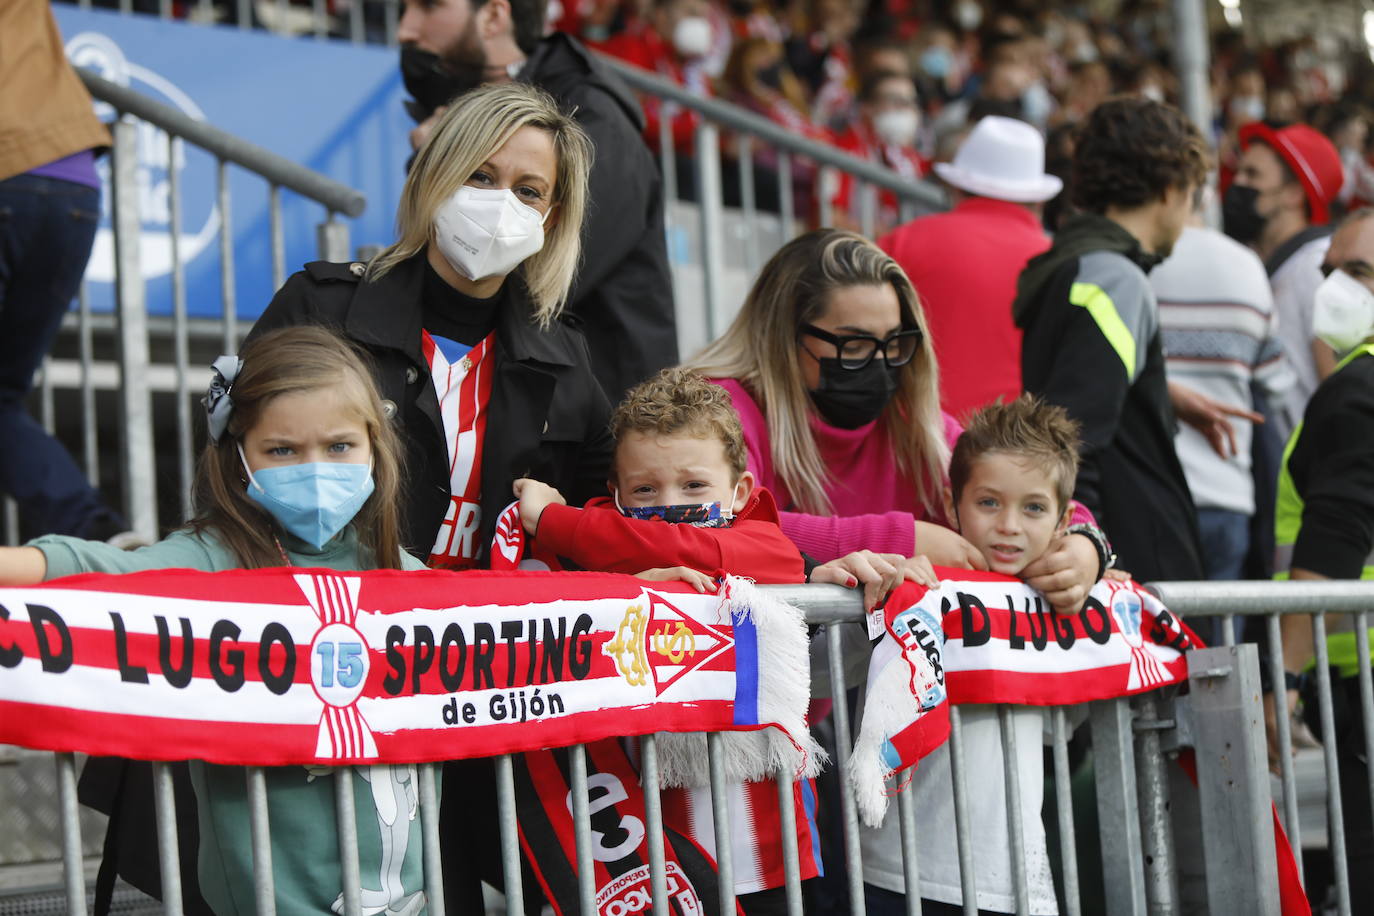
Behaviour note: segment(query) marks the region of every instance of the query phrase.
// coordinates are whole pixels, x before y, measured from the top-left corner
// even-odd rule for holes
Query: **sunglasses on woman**
[[[881,353],[888,368],[897,368],[905,365],[913,358],[924,336],[920,329],[908,329],[896,331],[882,339],[869,335],[837,335],[810,324],[802,324],[800,328],[801,333],[834,345],[841,367],[847,370],[859,370],[869,365],[877,354]]]

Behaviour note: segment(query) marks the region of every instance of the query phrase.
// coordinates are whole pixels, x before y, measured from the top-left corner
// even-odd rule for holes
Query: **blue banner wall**
[[[55,5],[54,11],[72,62],[359,190],[368,198],[364,215],[350,222],[352,246],[389,243],[394,238],[394,215],[410,150],[407,135],[412,123],[403,108],[404,97],[395,50],[255,32]],[[138,181],[143,233],[140,245],[151,313],[168,314],[172,311],[169,170],[176,168],[181,191],[179,249],[186,276],[188,309],[192,315],[221,316],[221,235],[224,219],[217,200],[217,167],[213,156],[180,144],[170,150],[165,133],[140,124]],[[267,183],[232,164],[229,172],[232,195],[228,215],[238,316],[249,320],[263,311],[273,292]],[[321,206],[285,190],[281,193],[287,276],[317,256],[316,226],[327,217]],[[108,156],[99,161],[105,189],[101,227],[87,272],[92,307],[108,311],[113,305],[113,239],[110,223]],[[107,122],[115,116],[108,106],[97,103],[97,113]]]

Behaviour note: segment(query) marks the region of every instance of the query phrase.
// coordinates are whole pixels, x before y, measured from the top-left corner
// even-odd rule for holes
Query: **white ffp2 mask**
[[[522,201],[509,189],[488,189],[463,186],[438,208],[434,220],[436,243],[450,265],[469,280],[475,281],[508,274],[544,246],[543,222],[547,217]]]
[[[684,58],[690,59],[704,57],[710,52],[713,40],[713,34],[710,21],[702,16],[688,16],[678,20],[674,28],[672,42],[675,49]]]
[[[873,123],[874,131],[880,141],[889,146],[908,147],[914,145],[920,125],[920,115],[914,107],[907,109],[892,109],[881,111],[874,116]]]
[[[1335,270],[1316,289],[1314,297],[1313,334],[1341,353],[1353,349],[1374,331],[1374,295],[1363,283],[1341,270]]]

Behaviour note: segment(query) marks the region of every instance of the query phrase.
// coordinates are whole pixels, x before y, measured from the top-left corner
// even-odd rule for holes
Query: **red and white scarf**
[[[456,570],[473,568],[479,551],[478,535],[481,525],[480,491],[482,459],[495,359],[490,357],[495,338],[494,332],[464,353],[462,346],[422,331],[422,346],[439,403],[450,466],[450,501],[427,563],[431,568]],[[452,363],[445,353],[445,348],[455,357]]]
[[[160,760],[194,759],[236,765],[411,763],[492,755],[650,732],[729,731],[737,779],[785,769],[814,771],[818,756],[805,727],[808,684],[763,659],[806,659],[806,630],[800,612],[758,593],[748,581],[728,579],[718,595],[699,595],[683,584],[648,584],[633,577],[591,573],[398,572],[341,573],[327,570],[266,569],[213,573],[178,570],[70,577],[44,586],[0,590],[0,742],[45,750]],[[664,779],[674,785],[706,783],[704,760],[693,755],[697,735],[671,735],[662,742]]]
[[[1010,576],[940,568],[941,586],[931,590],[909,583],[894,593],[887,603],[884,636],[870,660],[867,697],[850,775],[863,818],[872,825],[880,823],[888,805],[884,780],[912,765],[946,739],[949,729],[948,703],[1059,705],[1126,696],[1187,679],[1186,650],[1202,644],[1191,630],[1137,583],[1103,580],[1094,587],[1079,615],[1056,615],[1040,593]]]

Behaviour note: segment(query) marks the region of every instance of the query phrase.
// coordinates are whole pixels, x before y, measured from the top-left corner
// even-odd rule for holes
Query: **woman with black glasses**
[[[784,530],[806,554],[822,562],[862,548],[907,558],[922,553],[938,565],[985,569],[982,556],[947,524],[942,495],[950,449],[961,430],[956,420],[940,411],[938,370],[918,295],[897,263],[868,240],[841,230],[820,228],[788,243],[765,265],[732,326],[690,364],[728,390],[743,421],[751,471],[779,499]],[[1031,579],[1057,603],[1082,599],[1097,577],[1098,553],[1089,538],[1070,536]]]

